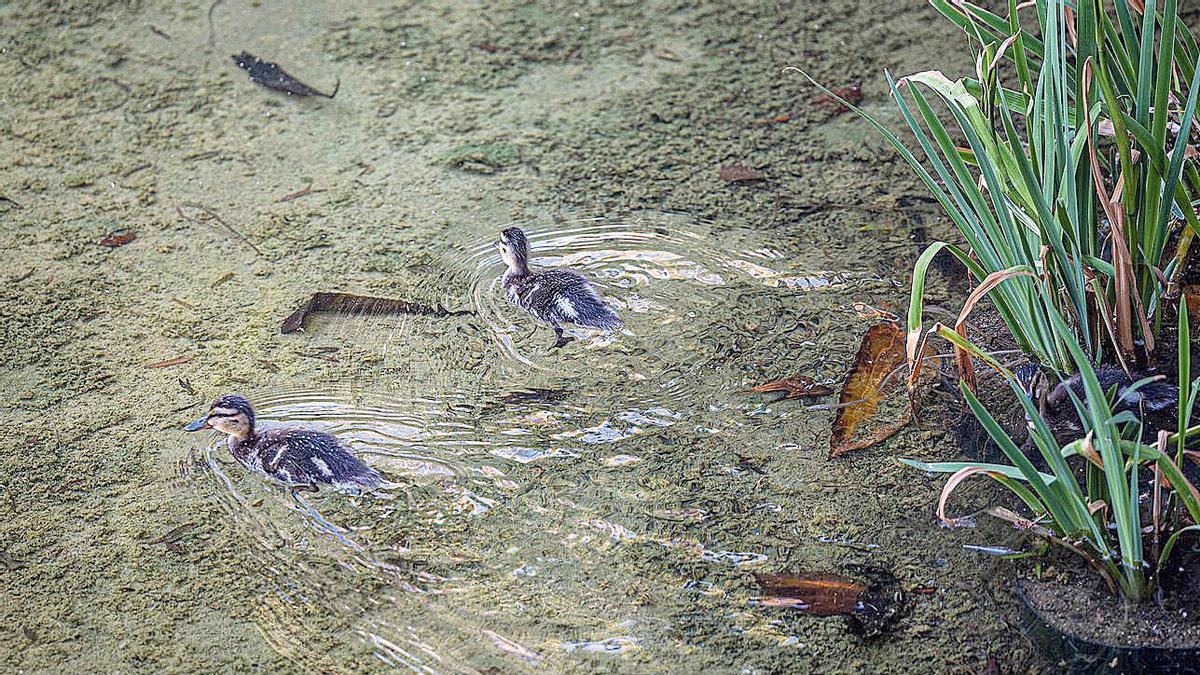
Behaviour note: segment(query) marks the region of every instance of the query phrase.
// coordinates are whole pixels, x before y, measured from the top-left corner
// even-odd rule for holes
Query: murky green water
[[[802,64],[827,81],[863,81],[869,107],[888,116],[878,72],[957,63],[919,2],[883,9],[848,3],[644,4],[277,3],[228,1],[209,3],[81,3],[55,11],[22,2],[0,7],[0,149],[11,165],[0,177],[0,235],[10,258],[0,296],[3,325],[0,428],[17,451],[0,453],[0,551],[16,562],[0,570],[0,659],[26,672],[301,671],[536,672],[974,672],[994,653],[1019,670],[1031,656],[1009,619],[1008,568],[961,546],[1011,541],[1001,528],[942,532],[931,515],[939,484],[896,465],[894,456],[956,457],[940,411],[883,447],[828,459],[829,401],[777,401],[745,390],[796,372],[838,384],[877,308],[901,307],[915,243],[941,226],[913,181],[863,125],[808,104],[813,92],[781,68]],[[183,434],[179,427],[217,393],[247,394],[264,425],[301,424],[342,436],[390,482],[376,494],[295,496],[240,466],[217,440]],[[599,287],[626,324],[612,335],[573,329],[568,347],[552,351],[553,333],[504,301],[493,240],[511,224],[529,232],[535,265],[575,268]],[[868,640],[840,620],[763,604],[755,572],[849,572],[867,566],[891,571],[912,603],[892,632]],[[312,292],[337,290],[410,300],[470,312],[452,317],[315,315],[303,334],[279,335],[279,323]],[[335,101],[292,100],[254,86],[227,58],[246,48],[321,89],[342,79]],[[717,169],[738,162],[764,170],[764,183],[727,185]],[[491,174],[463,170],[464,148],[482,148]],[[138,237],[119,249],[95,243],[122,228]]]

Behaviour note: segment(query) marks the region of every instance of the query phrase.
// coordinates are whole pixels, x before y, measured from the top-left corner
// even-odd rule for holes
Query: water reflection
[[[777,544],[736,523],[750,514],[761,523],[796,517],[795,506],[781,506],[759,495],[760,474],[741,468],[746,447],[779,448],[794,462],[811,461],[797,449],[827,427],[827,418],[745,396],[746,386],[780,363],[821,376],[823,344],[845,329],[812,291],[849,284],[884,289],[892,282],[849,273],[797,270],[785,253],[727,232],[717,236],[697,223],[598,220],[529,230],[536,265],[572,267],[596,283],[623,314],[627,329],[609,336],[577,330],[580,341],[552,353],[550,332],[505,302],[498,283],[503,268],[489,241],[480,240],[447,276],[453,280],[469,274],[469,296],[444,303],[474,308],[482,340],[473,344],[470,331],[436,334],[405,319],[376,341],[364,340],[365,323],[332,331],[352,348],[378,352],[378,368],[349,374],[346,383],[250,394],[263,426],[300,424],[339,436],[389,480],[381,491],[356,497],[323,492],[298,498],[238,466],[220,444],[193,454],[194,484],[221,504],[237,537],[272,596],[264,605],[264,630],[278,649],[301,662],[355,664],[347,634],[385,665],[421,672],[527,671],[568,668],[582,659],[670,659],[693,648],[681,636],[697,629],[739,633],[760,620],[740,579],[775,560]],[[439,372],[391,378],[392,358],[412,360],[424,350],[461,349],[460,341],[483,352],[438,363]],[[696,603],[710,604],[698,618]]]

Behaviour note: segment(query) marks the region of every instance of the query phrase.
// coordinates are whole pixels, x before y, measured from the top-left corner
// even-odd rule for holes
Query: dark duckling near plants
[[[572,339],[564,336],[562,324],[570,324],[604,330],[616,329],[623,323],[616,313],[604,303],[594,286],[582,276],[570,270],[558,269],[531,271],[528,262],[529,242],[521,229],[513,227],[503,230],[497,244],[502,259],[508,267],[502,279],[502,285],[509,301],[525,310],[537,319],[550,325],[556,333],[554,348],[560,348]]]
[[[1179,389],[1159,376],[1134,388],[1134,384],[1154,376],[1137,372],[1128,374],[1118,366],[1102,365],[1094,368],[1100,388],[1110,395],[1114,414],[1129,410],[1140,416],[1145,412],[1146,430],[1152,435],[1157,428],[1174,428],[1174,415],[1170,414],[1178,403]],[[1087,399],[1081,375],[1075,373],[1053,384],[1052,377],[1033,364],[1027,364],[1014,370],[1015,375],[1056,437],[1060,439],[1074,440],[1082,431],[1071,393],[1086,405]]]
[[[190,432],[211,428],[228,435],[229,449],[235,458],[249,468],[281,482],[295,491],[317,491],[319,483],[337,488],[373,489],[382,485],[382,476],[357,458],[345,444],[335,437],[322,432],[292,427],[256,432],[255,415],[247,399],[238,395],[225,395],[216,399],[205,416],[187,425],[184,430]]]

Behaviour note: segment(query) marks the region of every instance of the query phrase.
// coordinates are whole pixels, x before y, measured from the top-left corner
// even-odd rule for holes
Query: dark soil
[[[1124,599],[1109,592],[1096,574],[1090,570],[1072,565],[1052,576],[1043,575],[1043,580],[1023,579],[1019,582],[1021,590],[1034,610],[1057,629],[1072,636],[1100,644],[1124,647],[1147,647],[1181,649],[1200,649],[1200,591],[1195,582],[1196,574],[1200,572],[1200,558],[1193,554],[1164,581],[1163,603],[1148,601],[1135,605],[1128,604]]]

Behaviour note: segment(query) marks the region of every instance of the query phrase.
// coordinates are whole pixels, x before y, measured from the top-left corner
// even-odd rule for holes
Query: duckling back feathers
[[[536,318],[552,325],[570,324],[599,329],[614,329],[623,325],[618,315],[603,302],[594,288],[584,277],[572,271],[555,269],[532,273],[510,270],[503,276],[502,285],[510,302],[523,308]]]
[[[337,487],[351,487],[376,488],[382,483],[382,477],[378,472],[364,464],[338,439],[326,433],[296,428],[287,428],[263,432],[237,448],[230,447],[235,456],[252,468],[290,485],[332,484]]]

